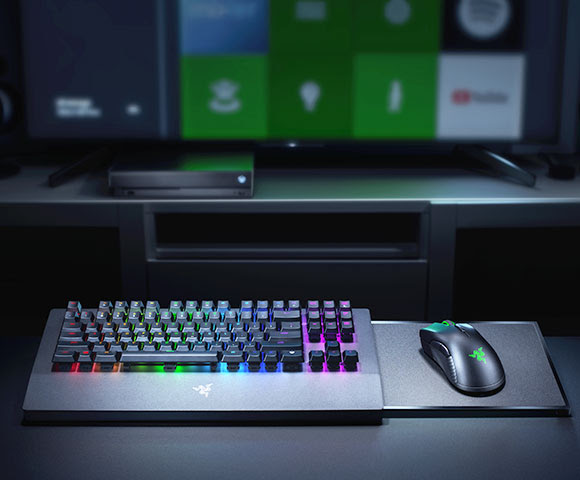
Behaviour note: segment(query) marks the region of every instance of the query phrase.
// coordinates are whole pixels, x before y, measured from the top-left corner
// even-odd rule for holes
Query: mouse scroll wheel
[[[437,341],[433,341],[432,343],[431,341],[431,347],[434,348],[435,348],[447,357],[450,357],[451,355],[447,348],[441,343]]]

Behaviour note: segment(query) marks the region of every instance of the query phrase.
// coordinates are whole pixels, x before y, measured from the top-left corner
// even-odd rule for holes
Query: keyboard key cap
[[[138,341],[134,341],[126,343],[125,351],[133,352],[141,350],[140,349],[140,342]]]
[[[67,309],[66,310],[70,312],[80,313],[82,308],[80,302],[76,301],[69,301],[67,305]]]
[[[254,371],[259,370],[262,360],[262,352],[256,350],[247,352],[247,361],[249,370]]]
[[[175,314],[182,311],[183,309],[183,305],[182,301],[178,300],[171,300],[170,302],[169,311]]]
[[[238,349],[227,349],[223,354],[221,361],[227,364],[229,370],[234,370],[234,371],[239,369],[239,364],[245,361],[245,353]]]
[[[158,301],[148,300],[146,304],[146,310],[151,310],[155,312],[155,313],[159,313],[160,309],[160,305]]]
[[[127,322],[122,322],[124,323],[119,324],[117,330],[117,331],[119,334],[126,333],[130,333],[132,330],[132,324],[131,324]]]
[[[256,322],[262,323],[262,324],[271,322],[270,321],[270,317],[268,312],[264,311],[258,311],[256,315]]]
[[[201,310],[202,312],[207,314],[208,313],[214,309],[214,302],[211,300],[203,300],[201,306]]]
[[[98,311],[100,312],[104,312],[108,314],[111,313],[112,309],[112,302],[107,300],[102,300],[99,302]]]
[[[322,329],[321,322],[319,321],[309,321],[308,324],[307,330],[310,343],[311,342],[316,343],[320,342],[320,337],[322,333]]]
[[[159,316],[158,312],[152,309],[148,309],[145,313],[144,318],[144,322],[150,324],[155,322],[158,320]]]
[[[336,314],[334,310],[330,311],[325,311],[324,318],[325,321],[332,321],[336,322],[337,318]]]
[[[280,330],[287,331],[301,331],[302,329],[302,325],[300,321],[288,322],[290,321],[282,321],[280,325]]]
[[[285,309],[285,302],[282,300],[276,300],[274,301],[273,302],[273,311],[284,311]]]
[[[288,305],[288,310],[294,311],[295,310],[300,311],[300,301],[298,300],[289,300]]]
[[[320,350],[313,350],[309,352],[309,365],[313,371],[322,371],[325,358],[324,352]]]
[[[222,352],[224,351],[224,347],[222,343],[220,342],[210,342],[207,349],[211,352]]]
[[[138,342],[148,342],[150,338],[148,332],[140,332],[135,335],[135,341]]]
[[[118,300],[117,300],[114,305],[114,310],[118,310],[122,311],[127,312],[128,310],[129,305],[128,304],[126,301]]]
[[[86,337],[85,341],[92,344],[97,343],[99,343],[101,339],[101,334],[98,332],[91,332],[87,334]]]
[[[127,317],[127,321],[132,324],[142,323],[141,322],[143,316],[141,312],[139,311],[131,311]]]
[[[53,363],[72,363],[76,362],[78,356],[78,352],[67,348],[58,348],[53,356]]]
[[[302,337],[301,330],[292,330],[288,331],[269,331],[269,340],[271,341],[295,339],[301,339]],[[242,341],[244,340],[239,340]]]
[[[349,300],[340,300],[339,303],[339,309],[342,311],[347,311],[351,310],[351,304]]]
[[[226,312],[230,310],[230,304],[228,300],[219,300],[217,306],[217,311],[221,313],[221,314],[225,314]]]
[[[158,344],[157,343],[149,342],[143,342],[141,346],[141,350],[142,352],[151,353],[156,352]]]
[[[224,315],[224,321],[230,323],[236,323],[238,319],[238,317],[235,311],[231,310],[228,310]]]
[[[256,310],[259,312],[263,311],[268,312],[269,308],[269,302],[266,300],[259,300],[257,303]]]
[[[188,313],[192,314],[193,312],[198,310],[199,308],[198,302],[194,300],[187,300],[185,304],[185,309]]]
[[[125,322],[126,316],[126,312],[124,311],[118,310],[116,309],[113,313],[111,321],[116,324],[119,324]]]
[[[328,340],[330,341],[326,341],[325,346],[325,350],[327,354],[331,351],[337,351],[340,355],[340,345],[338,341]]]
[[[81,351],[78,355],[77,362],[81,363],[82,364],[92,364],[93,360],[91,352],[88,350],[83,350],[85,351]]]
[[[289,340],[275,340],[271,341],[269,340],[262,342],[262,347],[263,351],[274,350],[278,351],[285,350],[302,350],[302,342],[299,340],[295,340],[291,339]]]
[[[85,333],[89,333],[98,332],[101,325],[95,322],[91,322],[87,324],[85,328]]]
[[[110,318],[110,313],[106,311],[102,310],[100,310],[97,312],[96,319],[97,323],[103,324],[108,322]]]
[[[282,311],[278,310],[273,312],[273,320],[280,326],[282,322],[286,321],[295,322],[301,322],[301,315],[299,311]]]
[[[240,307],[240,311],[244,312],[245,311],[253,312],[253,301],[251,300],[242,300]]]
[[[115,324],[111,322],[106,322],[108,323],[103,324],[101,330],[102,333],[110,333],[115,332],[115,328],[116,326]]]
[[[336,340],[337,332],[338,334],[338,329],[337,322],[335,321],[325,321],[324,324],[324,335],[327,341],[328,340]]]
[[[164,325],[165,332],[168,334],[175,333],[177,332],[178,334],[180,331],[180,324],[176,322],[171,322]]]
[[[341,355],[339,351],[333,350],[327,352],[326,357],[327,366],[329,370],[334,371],[339,370],[340,366],[341,359]]]
[[[113,364],[117,362],[117,360],[116,353],[110,351],[106,351],[104,352],[100,352],[95,355],[94,361],[95,363],[108,364]]]
[[[81,333],[84,325],[82,323],[78,322],[64,322],[63,325],[62,330],[63,334],[65,332],[72,332]]]
[[[64,341],[71,341],[75,340],[81,342],[79,341],[83,341],[83,336],[82,332],[62,332],[59,339],[59,342]]]
[[[135,311],[140,312],[142,313],[144,309],[144,305],[142,301],[138,300],[132,300],[130,304],[130,311]]]
[[[289,351],[282,351],[280,355],[280,359],[282,363],[301,363],[304,361],[303,354],[302,350],[291,350]]]
[[[356,350],[345,350],[343,353],[343,363],[347,371],[352,371],[357,369],[357,364],[359,360],[358,353]]]
[[[341,340],[344,342],[352,342],[353,338],[354,330],[354,324],[352,320],[341,320],[340,323],[340,328]]]
[[[80,318],[80,322],[84,324],[92,323],[94,320],[94,316],[93,312],[86,310],[81,313]]]
[[[270,371],[275,370],[276,370],[278,362],[278,352],[271,350],[269,351],[265,351],[264,354],[264,362],[266,369]]]
[[[199,364],[216,363],[220,361],[221,353],[217,352],[204,351],[204,352],[197,351],[179,352],[175,351],[171,352],[147,352],[143,351],[137,352],[128,352],[124,351],[121,356],[121,362],[126,363],[141,363],[150,364],[171,363],[194,364]]]
[[[212,323],[217,323],[221,322],[222,318],[222,315],[217,311],[212,311],[208,313],[207,320],[208,321]]]
[[[124,350],[124,344],[120,342],[111,342],[109,346],[109,351],[116,353],[121,352]]]
[[[313,321],[321,321],[321,319],[320,312],[317,310],[313,310],[315,311],[309,311],[307,315],[308,322]]]
[[[64,315],[64,321],[67,322],[78,322],[80,318],[80,316],[79,312],[75,311],[66,311]]]
[[[176,342],[174,346],[175,351],[180,352],[187,352],[190,350],[189,345],[188,343],[184,342]]]
[[[308,300],[307,305],[307,307],[308,311],[312,312],[315,311],[319,311],[320,307],[319,306],[319,301],[315,300]]]
[[[323,301],[323,308],[325,312],[330,312],[330,311],[334,312],[335,308],[335,302],[332,300],[327,300]]]
[[[89,348],[89,343],[85,342],[86,341],[70,340],[59,340],[58,342],[58,346],[62,346],[64,347],[80,349],[81,348]]]

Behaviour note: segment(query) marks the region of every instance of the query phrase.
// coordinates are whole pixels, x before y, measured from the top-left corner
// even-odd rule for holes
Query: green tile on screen
[[[436,109],[436,96],[437,54],[362,54],[356,56],[354,62],[354,137],[361,138],[431,139],[435,137]]]
[[[308,54],[320,52],[328,52],[345,53],[351,49],[352,29],[352,4],[350,0],[275,0],[270,3],[270,44],[272,53],[285,52],[302,52]]]
[[[354,25],[353,40],[353,49],[358,52],[438,52],[440,43],[440,28],[442,12],[441,0],[354,0],[353,5],[353,21]]]
[[[181,93],[182,119],[181,128],[184,139],[213,139],[228,138],[245,139],[264,138],[267,133],[267,58],[263,56],[184,56],[181,60]]]
[[[352,111],[351,106],[352,84],[351,57],[332,55],[309,56],[299,55],[279,55],[270,59],[269,136],[283,138],[326,138],[349,137],[352,132]]]

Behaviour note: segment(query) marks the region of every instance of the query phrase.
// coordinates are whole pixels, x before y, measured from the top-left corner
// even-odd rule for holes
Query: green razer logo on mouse
[[[479,347],[479,349],[473,351],[473,353],[468,355],[469,357],[476,358],[478,361],[486,363],[485,354],[482,349],[483,349],[483,347]]]

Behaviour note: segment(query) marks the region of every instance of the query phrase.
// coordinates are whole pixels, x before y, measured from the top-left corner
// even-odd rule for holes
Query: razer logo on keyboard
[[[478,349],[473,351],[473,353],[468,355],[468,356],[473,358],[477,358],[478,361],[486,363],[485,354],[482,349],[484,348],[482,347],[481,347]]]
[[[211,386],[214,384],[212,383],[209,384],[203,385],[199,385],[196,387],[192,387],[193,390],[197,391],[200,395],[204,395],[207,399],[211,390]]]

